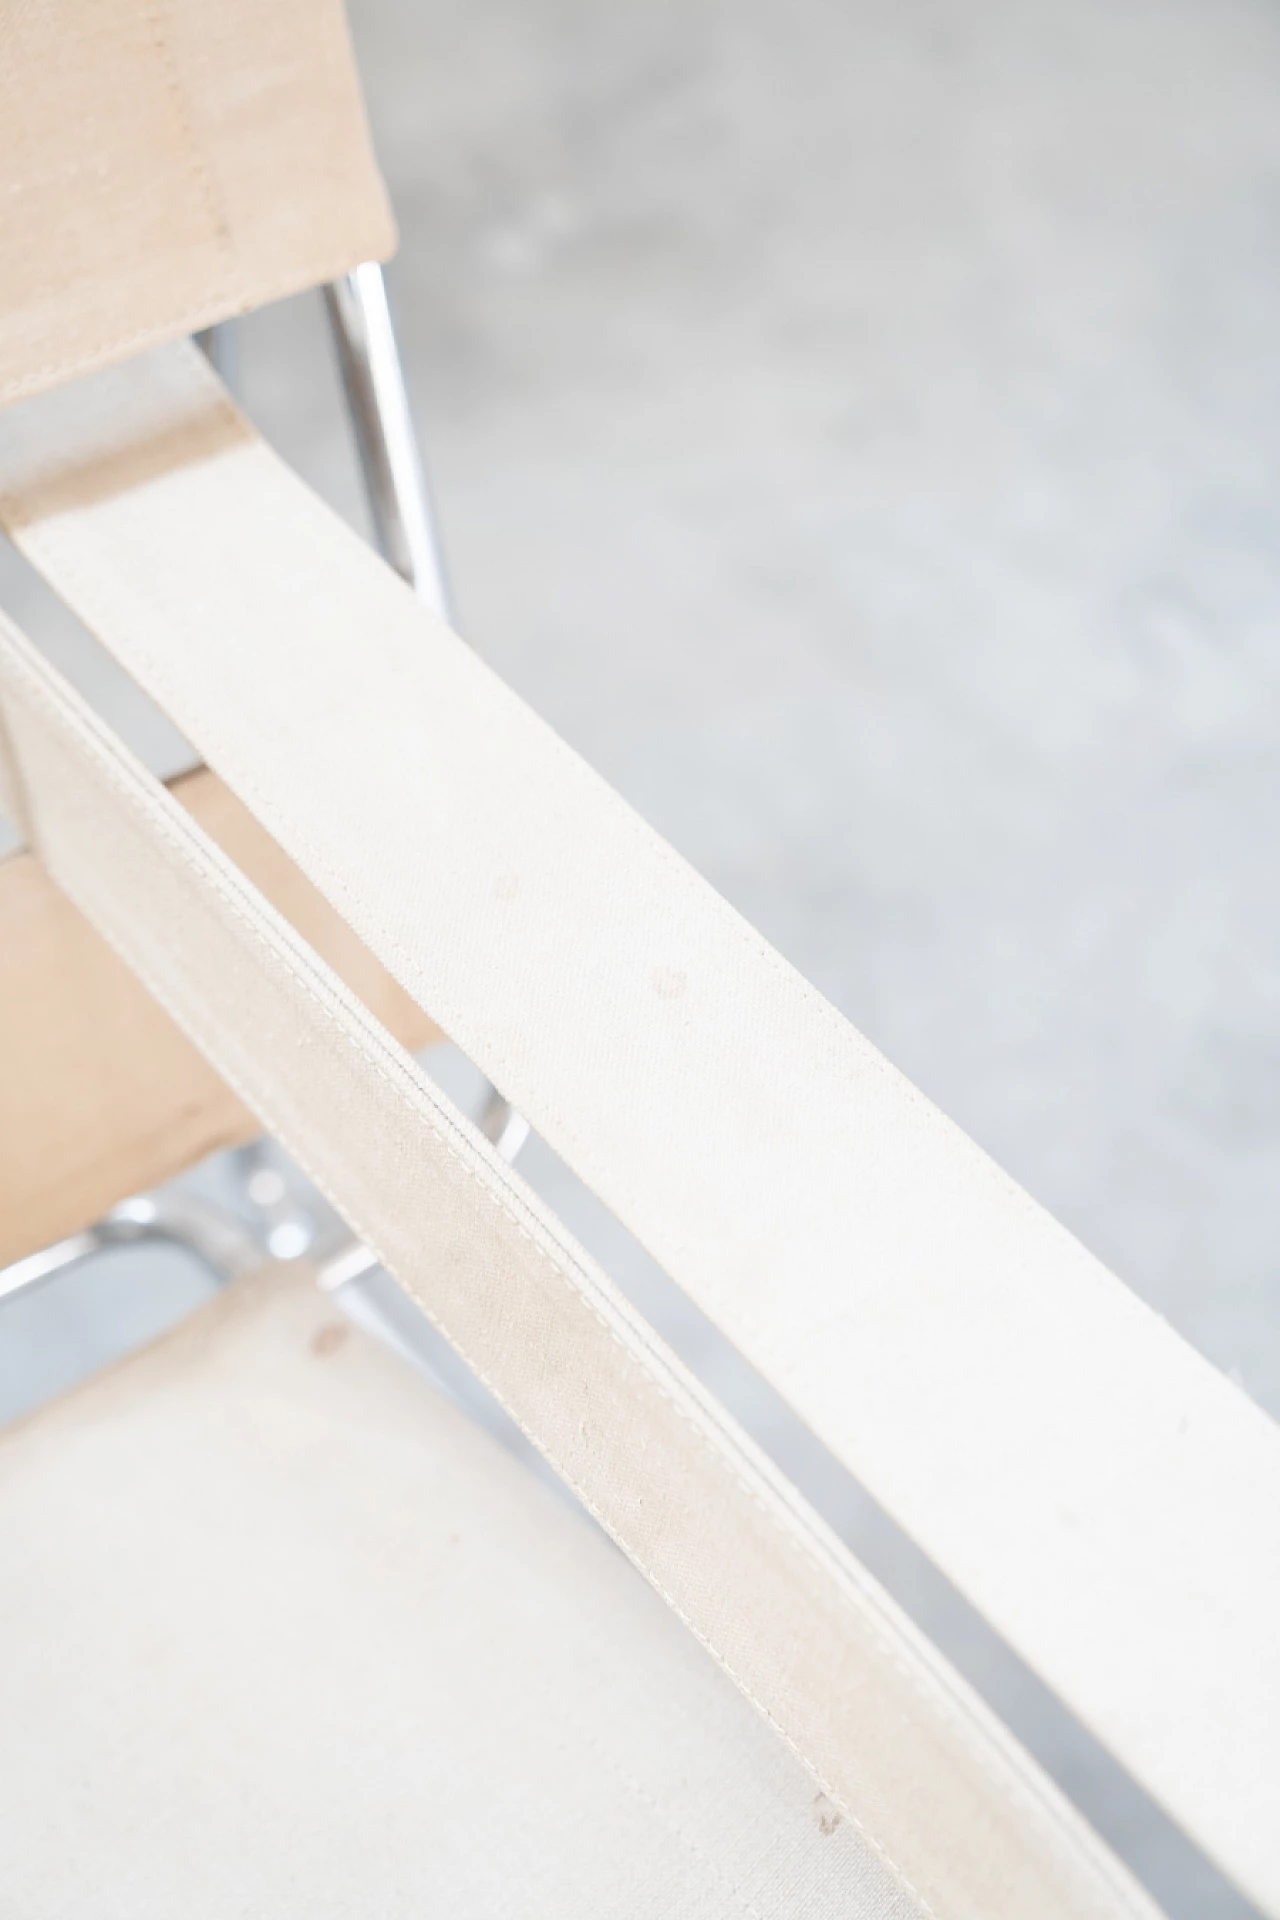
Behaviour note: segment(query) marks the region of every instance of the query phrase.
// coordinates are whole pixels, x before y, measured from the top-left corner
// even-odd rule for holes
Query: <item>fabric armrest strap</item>
[[[0,516],[21,548],[156,700],[392,972],[1038,1673],[1254,1899],[1280,1914],[1280,1437],[1265,1416],[1099,1265],[901,1077],[369,552],[255,436],[193,349],[178,345],[10,410],[0,421]]]
[[[672,1607],[811,1768],[828,1793],[892,1865],[924,1911],[965,1920],[1150,1916],[1150,1906],[1045,1780],[809,1510],[800,1503],[508,1167],[163,788],[134,761],[8,623],[0,621],[0,776],[28,837],[47,869],[383,1260]]]

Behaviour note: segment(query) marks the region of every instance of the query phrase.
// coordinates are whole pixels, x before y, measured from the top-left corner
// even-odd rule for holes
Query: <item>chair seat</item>
[[[298,1269],[272,1268],[231,1290],[165,1340],[16,1427],[0,1441],[0,1725],[0,1798],[6,1905],[25,1916],[307,1916],[675,1916],[853,1915],[906,1920],[918,1910],[774,1735],[607,1540],[417,1376],[348,1323]]]

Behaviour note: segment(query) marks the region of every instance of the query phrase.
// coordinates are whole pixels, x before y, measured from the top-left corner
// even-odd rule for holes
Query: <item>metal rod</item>
[[[161,1243],[183,1247],[198,1259],[222,1285],[260,1265],[265,1255],[247,1232],[234,1218],[177,1191],[164,1194],[142,1195],[124,1201],[87,1229],[0,1270],[0,1301],[49,1280],[77,1263],[110,1248],[145,1243]]]
[[[377,544],[384,557],[422,600],[450,625],[456,624],[439,527],[412,418],[382,270],[378,263],[364,263],[323,289]],[[492,1086],[477,1124],[505,1160],[513,1162],[529,1136],[529,1125]]]
[[[453,611],[438,524],[413,424],[381,266],[366,262],[323,289],[377,543],[387,561],[440,617],[451,623]]]

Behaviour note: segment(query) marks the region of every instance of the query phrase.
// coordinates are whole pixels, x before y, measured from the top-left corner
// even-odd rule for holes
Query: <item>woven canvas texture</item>
[[[923,1912],[607,1542],[413,1374],[354,1331],[297,1268],[264,1271],[148,1353],[67,1398],[0,1441],[0,1521],[7,1573],[0,1589],[0,1762],[6,1910],[37,1920],[81,1912],[114,1920],[269,1914],[280,1920],[454,1916],[459,1920],[763,1920],[919,1920]]]
[[[0,126],[3,132],[5,212],[0,231],[0,399],[49,386],[80,371],[340,274],[364,259],[384,258],[394,247],[394,227],[370,146],[341,0],[216,0],[27,0],[0,8]]]

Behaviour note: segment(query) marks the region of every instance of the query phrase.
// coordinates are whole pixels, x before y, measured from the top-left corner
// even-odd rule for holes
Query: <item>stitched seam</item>
[[[698,1641],[730,1676],[744,1694],[776,1730],[843,1811],[873,1849],[885,1862],[930,1915],[934,1912],[933,1908],[874,1836],[866,1830],[856,1814],[846,1805],[844,1796],[820,1775],[802,1753],[793,1737],[782,1728],[735,1666],[694,1623],[666,1585],[643,1565],[618,1531],[616,1522],[611,1521],[574,1472],[557,1461],[539,1438],[531,1433],[528,1437],[566,1482],[584,1507],[611,1537]],[[227,900],[217,875],[201,875],[197,863],[175,834],[166,830],[170,823],[159,818],[161,810],[157,805],[154,810],[148,808],[151,818],[142,822],[160,828],[160,836],[197,882],[213,887],[235,918],[245,924],[246,930],[274,963],[280,964],[269,945],[246,918],[235,902]],[[707,1436],[685,1410],[672,1401],[669,1394],[641,1368],[638,1379],[640,1384],[651,1386],[660,1399],[671,1408],[700,1442],[702,1450],[740,1492],[747,1497],[766,1520],[771,1518],[756,1492],[744,1483],[710,1443]],[[473,1358],[466,1344],[442,1323],[435,1309],[412,1288],[415,1298],[432,1323],[462,1357],[517,1425],[523,1425],[504,1391],[490,1376],[486,1367]],[[150,967],[139,967],[135,959],[121,947],[114,933],[100,928],[133,970],[143,975],[149,988],[172,1015],[180,1020],[193,1037],[201,1036],[201,1042],[217,1059],[217,1049],[209,1045],[207,1025],[203,1019],[191,1017],[185,1012],[179,1014],[168,991],[156,983]],[[564,1287],[565,1277],[496,1194],[480,1181],[474,1171],[463,1162],[465,1168],[529,1243]],[[134,815],[141,811],[136,799],[116,769],[99,760],[98,767]],[[265,1113],[270,1110],[271,1101],[250,1100],[241,1075],[235,1070],[228,1071],[218,1059],[218,1070],[223,1073],[235,1092],[249,1105]],[[593,1304],[574,1289],[568,1288],[583,1303],[629,1361],[635,1358],[615,1330]],[[43,688],[34,682],[26,689],[36,705],[42,706],[56,725],[62,716]],[[309,1155],[301,1152],[297,1157],[304,1169],[331,1202],[338,1205],[328,1183],[309,1163]],[[307,982],[299,982],[305,995],[325,1015],[328,1011],[317,1001]],[[394,1088],[394,1083],[376,1062],[367,1061],[377,1075]],[[455,1159],[461,1159],[443,1134],[432,1128]],[[368,1243],[374,1252],[382,1256],[376,1240],[370,1237]],[[783,1537],[792,1545],[789,1535]]]
[[[135,351],[172,342],[193,331],[332,279],[375,254],[347,247],[338,257],[331,253],[306,257],[305,263],[275,278],[260,280],[256,274],[246,283],[241,272],[236,305],[229,309],[223,296],[210,294],[184,307],[176,316],[113,337],[90,350],[69,358],[54,359],[0,384],[0,404],[11,404],[47,389],[52,375],[54,387],[119,362]]]
[[[529,1426],[509,1396],[465,1339],[443,1319],[427,1297],[406,1279],[407,1289],[427,1318],[561,1478],[586,1511],[597,1522],[691,1634],[786,1744],[874,1851],[927,1914],[938,1920],[933,1907],[904,1870],[853,1810],[845,1796],[806,1755],[796,1739],[779,1722],[735,1664],[695,1622],[657,1571],[642,1559],[578,1475]],[[205,1023],[176,1008],[168,992],[157,984],[151,973],[109,935],[105,936],[163,1005],[217,1063],[218,1070],[246,1105],[267,1116],[271,1103],[252,1097],[239,1071],[228,1069]],[[758,1494],[733,1473],[688,1414],[642,1368],[632,1382],[650,1388],[697,1437],[710,1460],[750,1502],[768,1518]],[[292,1128],[281,1128],[291,1152],[314,1184],[344,1217],[348,1214],[326,1179],[292,1137]],[[563,1274],[551,1267],[565,1290],[585,1305],[630,1361],[636,1358],[588,1299],[563,1283]],[[362,1226],[357,1230],[389,1272],[398,1266],[382,1253],[377,1236],[368,1234]],[[545,1261],[546,1256],[500,1201],[499,1208]]]
[[[891,1623],[869,1611],[866,1595],[851,1597],[846,1583],[839,1581],[834,1569],[818,1560],[811,1543],[772,1508],[759,1488],[746,1481],[722,1449],[731,1436],[720,1434],[720,1447],[688,1407],[681,1405],[650,1369],[662,1357],[650,1347],[636,1351],[571,1276],[575,1269],[591,1284],[570,1250],[562,1248],[559,1260],[527,1229],[502,1192],[469,1161],[475,1150],[460,1127],[445,1114],[435,1115],[410,1097],[418,1091],[403,1067],[398,1081],[368,1050],[371,1034],[348,1031],[310,982],[291,970],[228,885],[231,877],[250,894],[254,890],[234,868],[226,875],[204,849],[190,844],[204,835],[166,796],[138,793],[137,784],[101,749],[89,763],[90,774],[97,770],[118,793],[128,813],[145,833],[151,827],[201,891],[213,892],[264,956],[272,973],[283,976],[286,988],[300,987],[306,1000],[335,1032],[345,1051],[373,1070],[412,1117],[422,1121],[447,1152],[532,1249],[561,1292],[577,1299],[622,1353],[635,1377],[633,1382],[665,1404],[697,1440],[702,1454],[753,1507],[775,1538],[820,1579],[828,1598],[833,1584],[839,1605],[857,1615],[864,1631],[933,1717],[961,1736],[965,1754],[1009,1805],[1021,1804],[1043,1830],[1046,1825],[1069,1845],[1072,1859],[1097,1875],[1100,1864],[1080,1848],[1078,1839],[1054,1805],[1045,1803],[1032,1784],[984,1749],[984,1729],[965,1712],[964,1703],[927,1685],[891,1639]],[[776,1721],[733,1665],[692,1622],[667,1588],[637,1559],[575,1477],[534,1440],[588,1509],[706,1648],[775,1728]],[[454,1333],[446,1330],[429,1304],[419,1299],[428,1316],[516,1420],[521,1423],[507,1399]],[[848,1807],[843,1796],[806,1759],[804,1763],[919,1900],[924,1898]],[[28,693],[46,712],[56,728],[73,725],[43,685],[27,670]],[[308,1163],[310,1157],[299,1153],[299,1159],[321,1190],[338,1206],[327,1182]],[[239,1074],[225,1075],[250,1107],[265,1104],[248,1098]],[[296,943],[308,964],[315,966],[315,958],[288,928],[288,944]],[[1107,1873],[1101,1876],[1112,1892],[1129,1893]],[[205,1022],[183,1018],[190,1031],[206,1033]],[[80,730],[88,736],[91,748],[103,746],[82,720]],[[791,1749],[805,1759],[794,1738],[777,1727]],[[804,1590],[807,1600],[821,1602],[823,1596],[811,1586]],[[253,909],[261,916],[264,904],[256,899]],[[156,994],[173,1010],[166,991]]]
[[[841,1016],[776,954],[715,892],[707,887],[703,899],[726,927],[731,923],[737,939],[764,960],[793,990],[798,987],[802,998],[816,1009],[826,1024],[846,1039],[851,1031]],[[685,892],[705,887],[689,866],[601,783],[597,790],[631,840],[656,855],[660,863],[674,873]],[[890,1078],[936,1129],[950,1129],[961,1144],[971,1147],[963,1135],[951,1127],[910,1084],[903,1079],[863,1041],[866,1061],[882,1075]],[[1017,1785],[1040,1820],[1062,1836],[1076,1857],[1081,1856],[1078,1841],[1057,1807],[1045,1801],[1037,1787],[1018,1776]],[[581,761],[552,734],[546,737],[552,752],[567,763],[578,784],[592,784],[595,779]],[[890,1645],[884,1649],[899,1673],[926,1704],[937,1710],[935,1698],[912,1668],[905,1666]],[[198,374],[223,418],[238,423],[240,418],[213,376],[197,369]],[[998,1768],[993,1755],[989,1761],[980,1744],[975,1758],[993,1784],[1008,1798],[1010,1784],[1004,1769]],[[399,955],[416,979],[421,979],[421,971],[413,957],[385,927],[379,914],[369,916],[382,927],[386,946]],[[971,1710],[947,1691],[951,1713],[973,1732],[980,1743],[983,1734],[975,1728]],[[831,1568],[821,1566],[805,1543],[801,1550],[824,1581],[831,1578]],[[1006,1179],[973,1147],[977,1167],[987,1175]],[[310,834],[303,833],[298,836],[312,849],[317,866],[327,873],[333,871],[315,850]],[[240,783],[245,792],[261,796],[260,784],[251,777]],[[1038,1214],[1032,1202],[1009,1182],[1008,1192]],[[68,579],[85,578],[74,563],[61,569]],[[168,686],[168,676],[160,669],[153,674],[156,686]],[[525,1238],[531,1238],[507,1207],[502,1208]],[[741,1489],[758,1505],[757,1497],[751,1489]],[[881,1638],[891,1630],[886,1621],[881,1628]],[[546,1107],[554,1119],[560,1118],[554,1107]],[[344,885],[336,890],[342,895],[350,891]],[[612,1327],[607,1328],[612,1338],[619,1338]],[[447,1028],[450,1024],[447,1013],[442,1018]],[[540,1258],[549,1258],[539,1245]],[[478,1178],[468,1165],[472,1179]],[[271,812],[270,806],[258,810]]]
[[[682,882],[687,895],[696,882],[695,910],[713,910],[719,924],[813,1011],[844,1046],[854,1040],[861,1065],[868,1067],[917,1113],[931,1133],[963,1152],[974,1174],[1043,1226],[1045,1211],[859,1033],[854,1027],[773,949],[645,823],[619,801],[614,818],[629,831],[633,842]],[[438,981],[428,978],[419,958],[390,927],[378,906],[334,865],[282,797],[277,796],[246,769],[237,769],[233,783],[261,815],[276,814],[288,823],[286,830],[305,851],[297,862],[307,873],[321,875],[328,896],[357,901],[360,914],[375,930],[375,939],[413,981],[411,992],[450,1032],[469,1031],[474,1024]],[[140,676],[169,710],[186,704],[162,664],[152,655]],[[558,1103],[540,1093],[541,1109],[560,1132],[576,1138],[577,1130],[567,1123]],[[98,598],[93,582],[74,565],[55,557],[52,575],[86,583],[91,600]],[[510,1066],[510,1056],[495,1044],[486,1050],[499,1069]],[[569,757],[575,773],[589,772],[553,734],[549,740]],[[635,1190],[620,1179],[632,1211],[642,1209]],[[243,426],[242,418],[229,405],[219,410],[228,421]],[[19,542],[37,552],[39,543],[24,528]],[[609,791],[602,781],[590,798],[593,803]]]
[[[1073,1860],[1085,1866],[1094,1876],[1103,1878],[1110,1889],[1128,1896],[1129,1889],[1117,1885],[1111,1873],[1100,1873],[1103,1864],[1080,1846],[1079,1838],[1059,1808],[1045,1798],[1038,1782],[1026,1780],[1007,1759],[1003,1766],[989,1747],[989,1735],[980,1722],[976,1722],[966,1702],[956,1698],[934,1675],[934,1688],[930,1687],[892,1641],[892,1624],[881,1616],[872,1622],[863,1617],[864,1628],[875,1633],[882,1655],[934,1716],[942,1714],[954,1733],[969,1733],[970,1739],[964,1750],[1008,1805],[1021,1804],[1024,1811],[1033,1816],[1043,1831],[1056,1835],[1069,1849]],[[724,1459],[721,1452],[687,1410],[673,1399],[641,1359],[640,1378],[649,1389],[665,1402],[690,1431],[697,1435],[701,1448],[714,1463],[729,1475],[739,1492],[747,1498],[778,1538],[789,1544],[826,1586],[837,1577],[832,1567],[821,1562],[808,1539],[782,1524],[775,1512],[765,1504],[758,1489],[745,1482]],[[563,1288],[566,1284],[566,1277],[555,1255],[549,1253],[513,1210],[506,1197],[498,1198],[497,1194],[469,1161],[468,1154],[476,1151],[461,1130],[448,1123],[457,1139],[462,1142],[464,1150],[460,1153],[441,1123],[447,1116],[420,1112],[415,1104],[410,1109],[420,1117],[486,1196],[495,1199],[501,1212],[532,1247],[545,1267]],[[704,899],[727,925],[730,921],[740,941],[761,957],[793,987],[799,986],[802,997],[815,1007],[826,1021],[846,1038],[852,1031],[839,1013],[799,976],[710,888],[706,888]],[[706,887],[688,865],[601,783],[599,790],[629,835],[674,872],[686,891],[692,886],[700,889]],[[934,1124],[952,1130],[960,1142],[967,1146],[972,1145],[948,1122],[880,1056],[868,1047],[867,1061],[895,1081]],[[614,1342],[633,1363],[639,1356],[587,1295],[569,1282],[570,1289]],[[274,951],[242,909],[226,892],[224,885],[218,888],[220,896],[275,965],[280,964]],[[595,778],[570,750],[553,735],[548,735],[550,746],[569,762],[570,768],[579,782],[595,783]],[[333,1026],[346,1047],[354,1044],[344,1028],[307,982],[302,982],[304,991],[325,1020]],[[227,400],[215,378],[210,374],[207,381],[220,412],[229,421],[240,423],[240,417]],[[403,1099],[403,1091],[379,1063],[358,1048],[364,1062]],[[185,848],[167,830],[165,835],[175,852],[200,881],[201,876]],[[136,804],[131,790],[116,774],[113,767],[109,776],[133,811]],[[387,945],[402,956],[416,974],[420,972],[411,956],[388,932],[385,936]],[[65,577],[74,580],[84,577],[74,563],[61,567]],[[1000,1172],[973,1147],[979,1165],[989,1174]],[[1010,1192],[1038,1214],[1033,1202],[1010,1183]],[[639,1342],[651,1365],[660,1357],[652,1346]],[[260,793],[261,789],[255,780],[247,779],[240,783],[245,792]],[[750,1691],[736,1673],[721,1659],[745,1693]],[[45,695],[43,701],[51,715],[57,717],[58,710]],[[155,674],[156,685],[167,685],[167,676],[162,671]],[[859,1594],[857,1604],[860,1615],[867,1606],[866,1597]],[[327,1192],[326,1184],[308,1167],[317,1185]],[[462,1351],[453,1335],[447,1333],[446,1338]],[[564,1256],[575,1269],[578,1265],[567,1252]],[[317,865],[328,871],[328,864],[317,857]],[[663,1597],[679,1612],[669,1595],[664,1592]],[[833,1791],[832,1796],[844,1807],[844,1801]],[[311,845],[310,834],[298,836]],[[575,1485],[584,1505],[590,1504]],[[816,1590],[810,1589],[809,1598],[817,1599]],[[645,1573],[655,1587],[658,1583]],[[486,1377],[477,1366],[479,1377]],[[850,1812],[849,1816],[857,1824],[856,1817]],[[444,1025],[450,1025],[446,1015]],[[632,1328],[633,1340],[637,1330]]]
[[[721,1863],[695,1840],[674,1816],[667,1805],[645,1786],[602,1741],[588,1731],[580,1720],[563,1702],[558,1700],[557,1707],[562,1723],[582,1746],[597,1756],[601,1764],[641,1802],[652,1810],[670,1834],[719,1881],[736,1907],[754,1920],[767,1920]]]
[[[976,1172],[1040,1221],[1044,1211],[874,1047],[619,796],[550,728],[543,728],[543,746],[564,767],[580,790],[586,788],[588,805],[605,808],[642,857],[652,856],[678,883],[697,911],[709,911],[723,930],[730,934],[821,1019],[824,1026],[846,1046],[852,1038],[862,1063],[893,1087],[920,1115],[932,1132],[945,1136],[968,1155]],[[248,770],[235,784],[263,804],[254,811],[279,814],[292,823],[293,837],[307,848],[306,860],[324,875],[331,893],[358,899],[381,941],[414,980],[418,994],[442,1006],[447,996],[433,993],[417,955],[391,930],[379,908],[352,886],[281,797],[278,802]],[[238,430],[242,444],[271,453],[208,368],[192,366],[189,371],[222,423]],[[58,557],[56,530],[46,527],[55,548],[51,573],[79,583],[89,603],[97,598],[103,584],[100,575],[89,576],[72,558]],[[152,654],[145,665],[147,681],[170,712],[185,704],[164,664]],[[15,537],[35,555],[44,545],[38,524],[15,529]],[[546,1102],[546,1110],[562,1132],[572,1132],[558,1106]],[[444,1026],[471,1027],[453,1001],[448,1004],[458,1017]],[[128,616],[116,611],[126,636],[122,651],[128,656]],[[515,698],[495,674],[492,683],[514,702]],[[291,473],[288,477],[308,496],[310,491]],[[502,1066],[510,1063],[495,1047],[493,1054]],[[20,488],[4,505],[24,499]]]
[[[1089,1851],[1081,1848],[1078,1836],[1061,1810],[1051,1801],[1046,1801],[1040,1783],[1024,1778],[1020,1769],[1016,1769],[1006,1758],[1004,1765],[990,1749],[990,1736],[980,1721],[976,1721],[967,1703],[961,1699],[957,1699],[950,1688],[943,1688],[941,1681],[935,1676],[933,1689],[907,1660],[892,1638],[892,1626],[882,1615],[875,1622],[874,1628],[883,1656],[890,1661],[900,1678],[904,1680],[918,1699],[936,1716],[942,1713],[954,1733],[969,1733],[965,1749],[972,1761],[986,1777],[989,1783],[1008,1805],[1021,1804],[1025,1812],[1035,1818],[1042,1831],[1057,1836],[1069,1849],[1073,1860],[1082,1863],[1094,1877],[1099,1877],[1102,1863],[1094,1859]],[[686,1409],[671,1399],[670,1395],[642,1364],[641,1377],[649,1388],[665,1401],[690,1430],[697,1435],[702,1448],[717,1465],[725,1464],[725,1470],[730,1473],[740,1493],[746,1497],[766,1521],[777,1536],[793,1547],[825,1585],[833,1580],[833,1569],[818,1558],[810,1542],[804,1537],[783,1526],[774,1511],[763,1504],[760,1492],[745,1482],[722,1459],[721,1453],[710,1440],[702,1427],[694,1421]],[[531,1233],[511,1207],[505,1195],[497,1203],[500,1210],[526,1241],[534,1248],[540,1260],[561,1285],[565,1285],[565,1277],[554,1255],[550,1254]],[[470,1163],[465,1153],[459,1154],[439,1122],[446,1117],[427,1114],[423,1116],[429,1128],[447,1149],[457,1158],[473,1182],[487,1195],[493,1195],[493,1190]],[[578,1296],[592,1316],[629,1358],[637,1358],[632,1349],[589,1297],[579,1291]],[[319,999],[308,983],[304,983],[304,990],[328,1023],[333,1026],[346,1046],[351,1044],[344,1028],[336,1022],[328,1007]],[[231,909],[245,924],[251,936],[276,965],[276,955],[236,902],[227,900]],[[731,916],[736,923],[738,931],[752,944],[759,939],[733,912],[720,898],[708,889],[710,900],[723,914]],[[669,856],[670,863],[677,867],[681,878],[688,884],[688,879],[697,879],[679,857],[654,837],[659,854]],[[624,822],[637,837],[652,832],[625,808],[625,803],[615,802],[616,806],[622,811]],[[808,996],[831,1021],[844,1028],[842,1017],[812,990],[808,988]],[[366,1063],[399,1094],[400,1090],[379,1062],[367,1058]],[[132,808],[133,797],[128,787],[122,784],[113,767],[112,780]],[[761,941],[762,951],[791,977],[791,969]],[[239,421],[239,416],[224,397],[217,401],[228,419]],[[190,857],[182,846],[166,833],[177,854],[186,864],[190,864]],[[307,1170],[332,1200],[325,1182],[308,1166]],[[223,391],[211,373],[207,381],[219,397]],[[460,1129],[454,1129],[457,1138],[463,1141],[464,1147],[474,1151]],[[940,1119],[921,1096],[917,1096],[919,1103],[936,1119]],[[651,1344],[644,1347],[651,1363],[657,1357]],[[867,1603],[860,1593],[858,1603],[860,1615]],[[256,791],[256,783],[244,782],[245,791]],[[1104,1877],[1109,1888],[1115,1886],[1113,1878],[1108,1872]],[[878,1062],[886,1072],[893,1073],[887,1062]],[[73,567],[65,570],[69,577],[74,577],[77,570]],[[57,711],[51,702],[46,702],[52,715]],[[844,1803],[834,1791],[832,1795],[843,1807]],[[818,1594],[811,1589],[809,1598],[816,1599]],[[446,1334],[453,1344],[459,1345],[453,1336]],[[398,943],[389,939],[388,944],[398,948]],[[573,760],[569,748],[562,751]],[[739,1685],[743,1685],[735,1672],[733,1676]],[[225,896],[225,889],[221,886],[218,891]],[[476,1370],[483,1379],[484,1375],[477,1366]],[[245,1103],[252,1106],[256,1103],[250,1100]],[[581,1494],[584,1505],[589,1504]],[[580,768],[581,763],[575,763],[575,767]],[[446,1016],[443,1024],[449,1024]],[[808,984],[801,982],[802,988]],[[1128,1889],[1120,1889],[1127,1894]]]
[[[153,0],[146,10],[146,16],[177,119],[181,141],[186,154],[190,175],[204,204],[216,245],[227,255],[229,284],[237,301],[241,296],[241,280],[238,255],[226,209],[217,182],[195,133],[188,101],[174,53],[162,22],[162,0]]]

